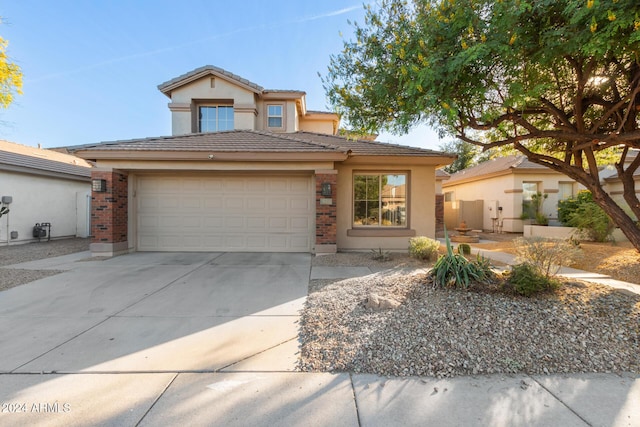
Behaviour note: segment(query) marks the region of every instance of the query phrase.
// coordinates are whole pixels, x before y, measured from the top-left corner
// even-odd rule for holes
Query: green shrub
[[[559,282],[541,274],[539,272],[536,266],[528,263],[524,263],[512,266],[510,271],[506,274],[507,278],[507,286],[511,286],[513,291],[519,295],[528,296],[543,292],[554,290],[560,286]]]
[[[538,274],[548,278],[556,274],[563,265],[569,265],[580,257],[581,251],[572,241],[539,237],[521,238],[514,240],[514,243],[518,261],[528,264],[535,269]]]
[[[423,236],[420,236],[409,239],[409,252],[410,256],[420,259],[424,260],[428,260],[435,259],[438,253],[440,246],[440,242],[436,240]]]
[[[489,260],[486,259],[478,254],[476,261],[469,261],[463,255],[453,252],[452,246],[445,228],[445,237],[447,252],[438,259],[430,273],[433,280],[434,286],[445,287],[468,288],[472,281],[477,282],[485,282],[494,276]]]
[[[575,197],[562,201],[558,202],[558,217],[562,224],[568,226],[577,228],[579,233],[582,237],[600,242],[609,240],[614,229],[615,225],[606,213],[597,205],[593,199],[592,193],[588,191],[580,191]]]
[[[538,213],[535,218],[536,224],[544,226],[548,225],[548,219],[544,214],[540,213]]]
[[[470,255],[471,253],[471,248],[469,244],[464,243],[460,243],[458,246],[458,253],[464,255]]]

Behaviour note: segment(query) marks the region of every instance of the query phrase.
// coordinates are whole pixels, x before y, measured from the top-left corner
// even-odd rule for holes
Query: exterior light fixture
[[[331,183],[327,182],[323,182],[321,185],[321,195],[324,197],[329,197],[332,195],[331,188]]]
[[[106,180],[102,179],[93,179],[92,182],[92,190],[95,192],[106,192]]]

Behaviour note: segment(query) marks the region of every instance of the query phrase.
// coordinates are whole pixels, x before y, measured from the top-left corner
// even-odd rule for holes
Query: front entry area
[[[308,175],[266,175],[200,174],[172,175],[140,175],[136,177],[134,202],[136,209],[137,251],[191,251],[195,252],[224,251],[280,252],[308,252],[312,250],[315,228],[315,198],[312,177]]]

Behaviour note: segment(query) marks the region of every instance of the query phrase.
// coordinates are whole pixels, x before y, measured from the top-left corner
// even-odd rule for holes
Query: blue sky
[[[0,110],[0,138],[30,146],[55,147],[171,134],[171,122],[166,97],[157,90],[157,85],[203,65],[216,65],[267,88],[304,90],[307,94],[307,108],[314,110],[325,110],[329,108],[318,72],[325,75],[330,55],[341,51],[343,38],[351,38],[352,28],[346,20],[363,22],[364,12],[360,1],[254,0],[235,1],[221,0],[154,0],[55,0],[0,0],[0,15],[3,19],[0,35],[9,41],[8,55],[22,68],[24,75],[24,92],[8,110]],[[378,140],[435,149],[444,142],[425,125],[404,136],[381,134]]]

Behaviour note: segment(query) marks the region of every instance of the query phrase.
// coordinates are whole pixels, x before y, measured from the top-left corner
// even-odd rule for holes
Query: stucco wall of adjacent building
[[[87,237],[89,233],[89,213],[91,186],[89,180],[83,181],[68,180],[52,177],[2,171],[0,175],[0,196],[11,196],[13,200],[9,206],[10,214],[0,217],[0,244],[13,243],[23,243],[35,240],[33,236],[33,228],[36,223],[51,222],[51,239],[71,237]],[[10,239],[11,231],[16,231],[19,236],[15,239]]]
[[[360,164],[356,165],[338,165],[337,190],[337,242],[339,250],[362,250],[371,249],[396,250],[407,251],[411,236],[426,236],[435,239],[435,166],[388,166]],[[364,227],[353,227],[353,176],[355,171],[360,172],[389,173],[408,173],[408,229],[386,227],[375,230]],[[354,234],[368,233],[368,235],[354,235]],[[399,235],[393,237],[394,232]]]
[[[560,183],[571,183],[574,195],[578,190],[579,186],[564,175],[543,171],[534,173],[514,173],[485,178],[469,182],[457,183],[443,182],[443,192],[452,205],[446,202],[445,209],[456,208],[456,203],[460,201],[467,201],[484,200],[484,205],[482,222],[484,230],[492,230],[496,206],[501,207],[498,220],[502,222],[502,231],[509,232],[522,232],[524,223],[521,218],[523,197],[523,182],[537,183],[538,191],[548,196],[543,203],[543,213],[550,221],[557,220],[557,205],[561,196],[560,189]]]

